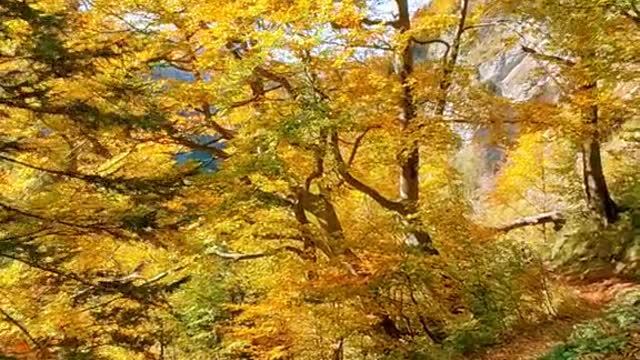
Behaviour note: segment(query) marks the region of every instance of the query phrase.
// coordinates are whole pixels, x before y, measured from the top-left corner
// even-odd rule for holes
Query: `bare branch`
[[[495,228],[496,231],[501,232],[508,232],[517,229],[529,226],[534,226],[543,224],[548,223],[553,223],[556,228],[561,228],[566,222],[566,220],[562,214],[556,211],[544,213],[533,216],[525,217],[512,222],[509,224]]]
[[[155,181],[158,186],[154,191],[162,192],[165,191],[169,192],[171,184],[166,183],[164,179],[125,178],[123,177],[108,177],[99,175],[89,174],[71,171],[66,171],[54,169],[32,164],[13,158],[0,155],[0,161],[6,161],[35,170],[67,178],[80,180],[96,186],[101,187],[121,193],[130,190],[140,191],[138,184],[147,181]],[[194,172],[186,174],[191,176]]]
[[[87,181],[90,177],[89,175],[85,175],[78,173],[59,170],[52,169],[39,166],[27,163],[20,160],[0,155],[0,160],[9,162],[38,171],[44,172],[55,175]]]
[[[335,41],[325,40],[323,44],[331,45],[345,48],[349,48],[358,49],[356,48],[370,49],[386,51],[393,51],[394,47],[387,43],[380,44],[378,45],[374,44],[360,43],[352,43],[346,44]]]
[[[262,258],[276,255],[283,252],[292,252],[294,253],[303,259],[307,259],[308,257],[303,250],[292,246],[284,246],[277,248],[273,249],[262,252],[254,253],[230,253],[217,250],[210,251],[212,252],[210,253],[224,259],[229,260],[235,261],[248,260]]]
[[[448,85],[443,88],[446,97],[446,93],[451,83],[450,76],[453,72],[457,62],[459,56],[462,40],[462,36],[465,30],[469,7],[470,0],[461,0],[462,2],[460,12],[460,17],[457,30],[454,39],[452,46],[451,57],[447,62],[447,66],[445,66],[443,77],[444,84]]]
[[[444,63],[442,74],[442,78],[440,82],[440,87],[441,93],[437,102],[435,112],[437,116],[442,116],[445,111],[448,99],[448,92],[452,84],[452,76],[457,65],[459,55],[462,42],[462,37],[465,30],[469,7],[470,0],[461,0],[460,17],[455,35],[451,46],[450,57],[443,57]]]
[[[522,45],[521,47],[524,52],[535,56],[542,60],[557,63],[568,66],[573,66],[577,64],[572,60],[564,58],[559,56],[546,54],[540,52],[532,48]]]
[[[189,266],[189,262],[188,264],[181,265],[169,270],[159,273],[152,277],[144,281],[144,283],[140,286],[145,286],[156,282],[174,273],[181,271],[185,269]]]
[[[465,26],[463,29],[463,32],[474,29],[481,28],[496,26],[498,25],[505,24],[513,23],[515,21],[506,19],[499,19],[501,20],[496,20],[488,22]]]
[[[265,94],[268,92],[274,91],[283,87],[282,83],[272,87],[268,89],[265,89],[261,88],[259,92],[255,93],[255,95],[250,98],[232,103],[229,107],[230,108],[236,108],[244,106],[252,103],[259,99]]]

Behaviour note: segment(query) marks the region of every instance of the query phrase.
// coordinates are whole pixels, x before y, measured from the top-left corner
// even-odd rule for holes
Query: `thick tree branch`
[[[385,208],[402,214],[406,214],[406,208],[403,203],[390,200],[371,187],[365,184],[356,178],[352,176],[341,154],[338,142],[338,135],[334,132],[330,137],[330,143],[332,152],[337,163],[337,169],[342,178],[350,185],[357,190],[367,195],[379,204]]]
[[[381,25],[390,26],[396,28],[398,28],[399,24],[398,20],[388,21],[376,19],[363,18],[361,21],[362,24],[370,26]]]
[[[296,93],[295,89],[286,77],[266,69],[260,66],[255,69],[257,74],[267,79],[275,82],[282,86],[291,96],[295,97]]]
[[[565,224],[566,220],[561,213],[555,211],[522,218],[521,218],[510,223],[506,225],[494,228],[497,232],[507,232],[529,226],[534,226],[549,223],[553,223],[556,228],[559,229]]]
[[[324,159],[326,152],[326,141],[327,143],[326,135],[327,137],[325,130],[321,134],[320,145],[314,152],[315,168],[313,172],[306,178],[305,183],[305,190],[308,192],[310,188],[313,181],[318,178],[322,176],[324,172]]]
[[[440,44],[445,46],[446,50],[445,49],[445,53],[443,56],[444,59],[448,58],[449,54],[451,50],[451,44],[444,40],[440,39],[419,40],[415,38],[411,38],[413,42],[418,44],[423,45]]]
[[[310,188],[313,181],[318,178],[322,176],[324,172],[324,157],[319,155],[315,158],[316,167],[312,173],[305,179],[305,191],[309,191]]]
[[[624,15],[634,22],[637,26],[640,26],[640,13],[638,12],[637,12],[628,11],[624,12]]]
[[[214,128],[224,139],[229,140],[233,139],[235,136],[235,132],[232,130],[226,128],[221,125],[214,120],[213,119],[213,115],[214,115],[211,111],[211,105],[207,103],[203,103],[201,111],[204,115],[206,122]]]

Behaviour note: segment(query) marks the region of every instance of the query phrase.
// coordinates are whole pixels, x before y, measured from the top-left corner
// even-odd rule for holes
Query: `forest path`
[[[534,325],[528,328],[513,329],[512,333],[516,335],[506,337],[501,344],[488,348],[482,352],[466,356],[465,359],[472,360],[535,360],[542,356],[555,346],[561,344],[571,333],[574,326],[602,315],[607,306],[619,295],[627,291],[640,291],[640,284],[613,278],[592,282],[577,281],[564,278],[556,278],[554,282],[573,292],[577,300],[581,302],[571,313],[561,313],[556,317],[545,322]]]

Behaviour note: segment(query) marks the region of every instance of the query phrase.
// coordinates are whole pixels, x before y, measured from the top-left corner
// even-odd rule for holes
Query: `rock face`
[[[477,82],[498,96],[517,102],[535,101],[546,102],[556,102],[560,94],[560,89],[554,78],[555,67],[540,62],[532,55],[523,50],[523,46],[536,48],[540,45],[541,41],[526,35],[523,26],[508,24],[485,29],[476,34],[476,39],[464,54],[461,61],[465,64],[476,69],[476,78]],[[506,147],[518,138],[520,127],[516,124],[502,124],[504,128],[499,130],[505,137],[496,142],[495,135],[496,128],[485,126],[480,126],[474,130],[474,134],[471,140],[479,151],[482,173],[479,178],[485,183],[491,183],[493,177],[506,157]]]
[[[478,69],[478,77],[480,82],[488,85],[495,91],[496,95],[505,97],[515,101],[525,101],[543,98],[543,101],[554,101],[558,93],[557,88],[548,75],[534,76],[537,71],[545,71],[536,60],[529,54],[524,53],[518,46],[499,54],[492,60],[479,64]]]

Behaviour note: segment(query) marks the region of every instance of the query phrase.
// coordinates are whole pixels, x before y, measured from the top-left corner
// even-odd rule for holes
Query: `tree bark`
[[[348,247],[345,244],[343,229],[334,206],[328,198],[321,194],[314,194],[304,189],[300,188],[297,195],[300,206],[296,212],[299,223],[308,225],[311,224],[304,213],[307,211],[314,216],[324,233],[323,239],[318,239],[314,242],[314,246],[319,248],[328,258],[336,260],[343,264],[350,273],[355,276],[363,274],[360,260],[354,252]]]
[[[611,224],[616,222],[619,217],[617,206],[610,196],[603,171],[601,157],[599,140],[589,139],[583,145],[583,178],[587,202],[589,207],[594,214],[605,221],[605,224]]]
[[[412,90],[409,78],[413,72],[413,54],[411,41],[409,41],[398,57],[398,75],[402,85],[403,91],[401,99],[401,113],[400,118],[403,131],[407,132],[412,121],[416,116],[416,112]],[[419,193],[419,155],[417,142],[413,138],[405,156],[401,156],[400,198],[412,203],[418,201]],[[398,1],[400,31],[402,33],[410,30],[410,21],[407,0]]]
[[[598,106],[594,104],[585,112],[585,121],[588,128],[588,135],[582,144],[582,152],[583,182],[587,204],[591,212],[597,217],[603,221],[605,225],[614,223],[618,220],[619,216],[618,208],[610,195],[604,174],[602,165],[601,150],[598,127],[599,115]],[[597,85],[593,83],[589,85],[584,89],[592,93],[597,89]]]
[[[412,138],[409,127],[416,116],[416,111],[414,97],[410,77],[414,70],[414,57],[412,40],[408,40],[401,52],[397,57],[397,68],[402,87],[401,106],[400,118],[402,129],[410,139],[410,143],[405,152],[400,155],[401,171],[399,182],[399,188],[400,198],[409,212],[403,221],[408,229],[404,242],[409,245],[418,245],[424,248],[426,252],[437,256],[438,252],[433,246],[432,239],[428,232],[422,229],[423,225],[414,215],[418,208],[419,196],[419,169],[420,165],[419,144],[417,140]],[[409,31],[411,27],[410,14],[407,0],[396,0],[399,13],[398,28],[401,33]]]

